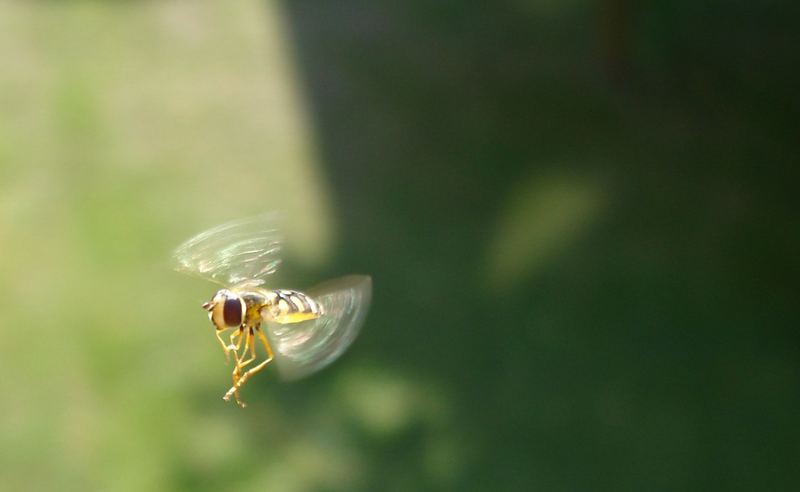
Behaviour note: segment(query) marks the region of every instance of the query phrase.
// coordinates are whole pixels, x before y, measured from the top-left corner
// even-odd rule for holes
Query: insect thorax
[[[250,291],[248,292],[240,292],[239,295],[244,302],[245,306],[245,311],[243,323],[244,326],[253,327],[257,327],[262,322],[262,311],[268,304],[267,297],[268,291]]]

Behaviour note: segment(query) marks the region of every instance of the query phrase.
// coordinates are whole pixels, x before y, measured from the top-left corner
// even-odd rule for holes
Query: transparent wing
[[[317,286],[307,292],[312,299],[323,306],[324,314],[317,319],[291,324],[280,324],[273,321],[266,322],[266,333],[275,354],[275,363],[282,379],[287,380],[299,379],[319,370],[331,363],[343,353],[356,337],[365,319],[371,299],[372,286],[371,277],[360,275],[353,275],[336,279]]]
[[[276,271],[280,263],[281,238],[277,225],[279,221],[277,214],[270,213],[226,223],[196,235],[179,246],[174,252],[175,270],[194,275],[228,286],[245,282],[252,285],[264,284],[264,278]]]

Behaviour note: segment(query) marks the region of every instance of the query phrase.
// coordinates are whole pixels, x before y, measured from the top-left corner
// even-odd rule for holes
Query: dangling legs
[[[238,394],[238,390],[243,386],[250,377],[263,369],[266,365],[272,361],[273,357],[273,353],[270,345],[266,338],[257,326],[256,332],[265,348],[268,357],[262,362],[253,368],[244,373],[239,379],[235,381],[233,386],[231,387],[223,398],[224,400],[228,401],[232,395]],[[251,331],[249,338],[253,336]],[[254,348],[251,349],[253,352]]]
[[[230,399],[231,395],[238,393],[239,389],[243,386],[252,375],[263,369],[272,361],[273,354],[272,353],[272,347],[270,347],[269,342],[260,329],[256,328],[256,333],[258,333],[258,337],[264,345],[264,348],[267,352],[267,358],[258,365],[243,374],[233,385],[228,391],[223,398],[226,401]],[[251,332],[250,337],[253,336]]]
[[[241,356],[238,360],[240,368],[241,369],[248,365],[256,358],[255,347],[255,341],[252,328],[249,328],[249,333],[246,335],[245,346]],[[250,358],[245,361],[244,360],[245,355],[248,351],[248,347],[250,352]]]
[[[265,349],[267,356],[267,363],[273,359],[273,353],[270,345],[268,341],[263,333],[260,328],[256,328],[256,332],[260,339]]]
[[[227,346],[222,339],[221,334],[223,330],[215,330],[215,334],[224,352],[226,359],[226,363],[230,361],[230,352],[238,353],[241,343],[241,337],[235,345],[234,343],[234,338],[241,335],[242,331],[241,326],[238,330],[234,330],[230,335],[230,342]]]
[[[243,327],[240,326],[237,330],[233,331],[230,336],[230,343],[227,348],[232,351],[238,354],[238,350],[240,349],[242,339],[241,336],[243,333]],[[234,344],[234,337],[240,337],[238,341]]]
[[[249,344],[249,337],[243,335],[244,327],[240,326],[230,337],[230,344],[227,348],[228,352],[233,351],[234,353],[235,365],[232,374],[232,379],[234,383],[240,376],[243,367],[241,364],[243,356],[239,356],[238,352],[241,346],[242,339],[245,339],[245,346],[243,354],[247,352],[247,348]],[[236,392],[235,399],[238,405],[244,408],[245,404],[240,400],[238,392]],[[238,340],[234,345],[234,337],[239,336]]]
[[[239,356],[237,347],[236,365],[232,373],[233,388],[237,388],[233,392],[236,401],[238,405],[244,408],[246,405],[239,397],[238,388],[235,387],[236,383],[239,379],[244,368],[255,360],[255,342],[253,334],[253,329],[249,327],[249,333],[246,335],[243,334],[243,328],[239,328],[242,336],[245,340],[245,344],[241,356]],[[229,401],[231,394],[231,390],[222,398],[226,401]],[[243,360],[249,349],[250,354],[250,358],[246,360]]]
[[[222,330],[217,329],[216,331],[215,329],[215,334],[224,352],[226,359],[226,363],[230,361],[230,357],[229,353],[230,351],[230,347],[226,345],[224,341],[222,339],[220,334]],[[233,335],[230,336],[233,337]]]

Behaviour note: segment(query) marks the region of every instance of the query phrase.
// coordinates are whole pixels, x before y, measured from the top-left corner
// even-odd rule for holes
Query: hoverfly
[[[240,407],[245,407],[238,392],[248,379],[274,360],[280,376],[285,380],[299,379],[323,368],[340,356],[356,337],[365,319],[371,298],[371,277],[362,275],[350,275],[326,282],[303,292],[295,290],[266,288],[266,279],[278,269],[280,263],[281,239],[275,214],[267,214],[223,224],[196,235],[179,246],[174,253],[175,269],[222,285],[209,301],[202,305],[215,328],[215,333],[227,359],[233,354],[235,365],[232,374],[232,385],[222,398],[229,402],[232,396]],[[265,358],[256,364],[256,339],[264,348]],[[228,341],[222,337],[229,329]]]

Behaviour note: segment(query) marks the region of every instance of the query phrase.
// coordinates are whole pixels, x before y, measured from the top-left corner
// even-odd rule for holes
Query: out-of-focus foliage
[[[5,397],[0,416],[0,488],[11,490],[550,490],[768,490],[796,488],[798,377],[798,289],[800,229],[795,202],[800,33],[798,7],[789,2],[515,1],[476,5],[459,2],[99,2],[29,2],[0,2],[0,326],[0,390]],[[231,377],[201,307],[215,286],[170,272],[170,249],[192,234],[223,221],[272,209],[286,212],[287,260],[277,281],[291,289],[347,273],[371,273],[375,287],[372,310],[361,336],[342,359],[310,380],[282,385],[270,370],[245,387],[246,411],[221,402]]]

